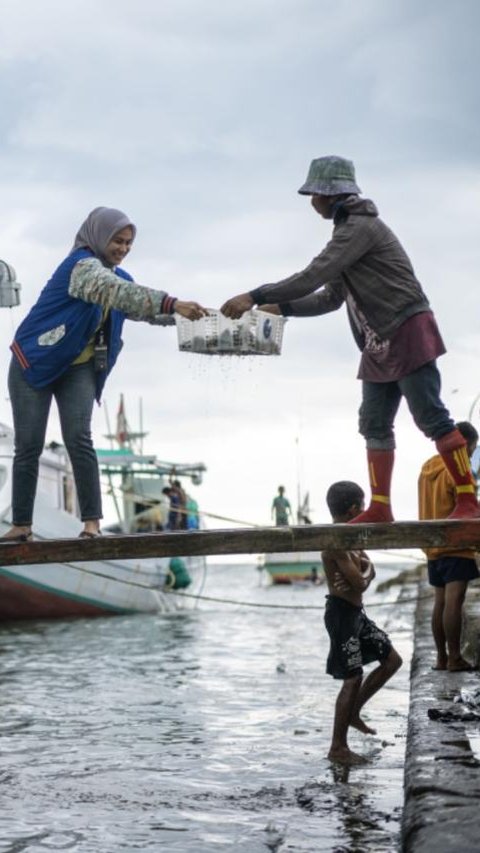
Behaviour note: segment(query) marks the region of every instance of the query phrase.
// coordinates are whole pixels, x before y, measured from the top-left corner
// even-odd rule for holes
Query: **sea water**
[[[369,758],[369,764],[348,770],[334,766],[326,759],[331,733],[334,702],[340,685],[324,673],[328,645],[323,624],[324,586],[269,587],[255,565],[211,565],[203,595],[220,601],[203,600],[196,608],[173,615],[146,615],[4,625],[0,630],[1,709],[0,726],[0,851],[40,853],[50,850],[113,853],[142,850],[190,853],[290,851],[297,853],[396,851],[399,843],[411,647],[415,588],[396,588],[379,596],[372,588],[366,595],[366,612],[388,631],[405,665],[367,707],[364,717],[379,730],[375,737],[352,733],[351,747]],[[378,572],[382,579],[396,571],[393,563]]]

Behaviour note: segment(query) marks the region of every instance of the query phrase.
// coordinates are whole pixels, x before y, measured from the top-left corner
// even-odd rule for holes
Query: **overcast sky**
[[[373,198],[406,249],[434,309],[449,352],[440,360],[445,400],[457,420],[467,418],[480,388],[479,315],[480,104],[477,38],[480,26],[480,4],[475,0],[197,0],[82,0],[2,1],[0,148],[0,257],[12,263],[22,284],[22,306],[0,314],[2,338],[0,419],[11,422],[6,386],[8,345],[16,328],[53,270],[68,252],[77,228],[91,209],[100,205],[122,208],[138,226],[138,237],[125,266],[138,282],[217,308],[228,297],[303,269],[328,240],[331,229],[297,193],[313,157],[335,153],[354,160],[363,195]],[[355,377],[359,359],[343,309],[327,317],[289,320],[280,357],[220,359],[177,352],[176,330],[126,322],[124,350],[107,384],[104,398],[112,421],[123,391],[130,425],[137,428],[140,398],[148,436],[144,448],[171,462],[203,461],[208,469],[202,487],[190,489],[205,511],[257,524],[269,524],[271,501],[280,483],[295,504],[298,479],[310,491],[314,522],[328,521],[324,493],[335,479],[355,479],[368,491],[363,441],[356,431],[361,385]],[[403,404],[397,424],[398,455],[393,487],[393,505],[397,519],[416,518],[416,481],[420,465],[435,449],[418,431]],[[105,409],[94,410],[96,446],[105,445]],[[59,439],[58,419],[52,412],[48,438]],[[478,405],[472,420],[479,427]]]

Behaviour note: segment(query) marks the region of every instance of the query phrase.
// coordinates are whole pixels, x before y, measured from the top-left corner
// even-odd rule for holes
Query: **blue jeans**
[[[364,381],[363,386],[362,402],[359,413],[359,433],[365,437],[368,449],[395,449],[394,422],[402,396],[406,399],[410,411],[417,426],[429,438],[437,440],[455,429],[455,424],[440,398],[441,378],[435,361],[428,363],[412,373],[397,381],[381,383]]]
[[[47,424],[52,397],[57,401],[63,440],[71,461],[80,509],[82,521],[100,519],[102,512],[98,463],[91,436],[91,419],[95,397],[95,375],[92,361],[70,367],[54,382],[42,388],[34,388],[27,383],[17,360],[13,357],[9,368],[8,385],[13,414],[15,441],[15,452],[13,466],[12,511],[12,523],[19,526],[31,526],[38,477],[39,459],[44,447]]]

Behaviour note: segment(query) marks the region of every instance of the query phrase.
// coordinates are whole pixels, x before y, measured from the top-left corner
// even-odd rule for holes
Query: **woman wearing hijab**
[[[124,320],[129,319],[163,325],[172,324],[174,311],[193,321],[208,313],[199,303],[179,300],[165,292],[136,284],[129,273],[118,266],[130,250],[136,234],[136,227],[124,213],[115,209],[100,207],[93,210],[79,229],[72,249],[43,288],[37,301],[19,327],[11,346],[12,354],[8,380],[15,435],[12,499],[12,527],[2,539],[27,542],[32,536],[32,516],[37,483],[39,458],[43,449],[52,396],[57,402],[63,439],[71,461],[84,528],[80,536],[90,537],[98,535],[102,511],[98,464],[91,436],[91,419],[94,401],[99,402],[104,384],[116,361],[122,345],[121,333]]]

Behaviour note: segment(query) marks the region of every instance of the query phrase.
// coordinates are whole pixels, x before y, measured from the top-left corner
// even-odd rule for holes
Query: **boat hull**
[[[110,615],[121,612],[93,604],[81,599],[74,599],[60,594],[56,591],[42,588],[6,575],[2,572],[0,576],[0,621],[78,617],[90,617]]]
[[[90,562],[72,562],[2,567],[0,542],[0,621],[11,620],[100,616],[133,613],[171,613],[194,606],[196,590],[202,587],[206,566],[205,557],[184,558],[186,573],[191,577],[190,596],[180,597],[171,587],[176,575],[168,558],[97,560]],[[65,453],[61,450],[46,449],[40,459],[38,488],[34,507],[33,530],[35,539],[78,539],[82,525],[74,510],[72,474]],[[9,530],[12,519],[11,497],[14,442],[13,430],[5,424],[0,424],[0,536]]]
[[[294,552],[288,553],[265,554],[263,562],[263,567],[270,576],[272,583],[279,584],[291,584],[297,582],[310,582],[314,581],[318,582],[323,580],[323,573],[322,564],[318,552]]]
[[[136,565],[128,561],[97,562],[91,563],[68,563],[15,566],[0,569],[0,619],[62,618],[76,616],[99,616],[131,613],[170,612],[179,608],[175,597],[161,589],[163,579],[151,560],[142,560]]]

